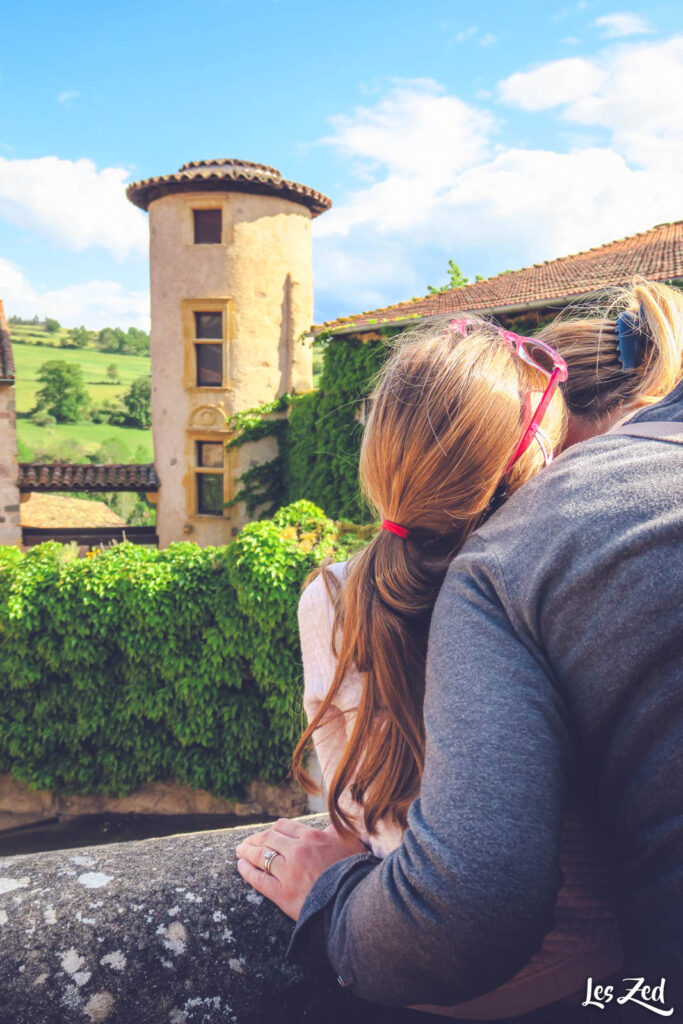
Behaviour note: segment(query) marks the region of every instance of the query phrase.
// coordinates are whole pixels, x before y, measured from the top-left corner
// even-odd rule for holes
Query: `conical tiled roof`
[[[282,178],[280,171],[266,165],[228,158],[221,158],[216,160],[196,161],[184,164],[176,173],[146,179],[130,184],[127,189],[127,195],[131,202],[146,211],[153,200],[172,193],[205,191],[236,192],[278,196],[301,204],[310,209],[314,217],[324,212],[332,206],[331,200],[322,194],[306,186]]]

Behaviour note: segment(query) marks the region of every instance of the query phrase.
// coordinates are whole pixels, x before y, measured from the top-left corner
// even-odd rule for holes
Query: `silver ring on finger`
[[[274,850],[266,847],[264,854],[264,869],[266,874],[272,875],[272,868],[271,866],[274,859],[279,855],[279,851]]]

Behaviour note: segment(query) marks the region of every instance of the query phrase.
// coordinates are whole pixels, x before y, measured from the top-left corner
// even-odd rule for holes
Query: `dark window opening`
[[[224,507],[223,488],[223,478],[222,474],[197,473],[196,477],[197,483],[197,509],[199,514],[222,516]]]
[[[223,468],[223,455],[224,451],[222,442],[215,442],[197,441],[197,466],[204,468]]]
[[[198,339],[222,339],[223,333],[222,312],[195,312],[195,337]]]
[[[210,344],[195,344],[197,373],[196,378],[198,387],[222,387],[223,381],[222,356],[222,346]]]
[[[194,240],[195,244],[220,244],[222,240],[222,213],[221,209],[193,210],[194,220]]]

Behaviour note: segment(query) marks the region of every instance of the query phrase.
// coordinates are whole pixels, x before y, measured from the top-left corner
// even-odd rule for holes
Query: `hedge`
[[[310,502],[301,501],[280,510],[273,519],[248,524],[230,546],[201,548],[192,543],[176,543],[162,551],[123,543],[79,559],[74,549],[49,541],[22,554],[13,547],[0,548],[0,769],[33,786],[61,793],[127,794],[144,782],[171,778],[227,797],[242,796],[246,782],[258,776],[274,783],[284,777],[301,727],[302,675],[298,640],[297,605],[302,580],[327,552],[341,559],[367,538],[340,539],[340,529]]]

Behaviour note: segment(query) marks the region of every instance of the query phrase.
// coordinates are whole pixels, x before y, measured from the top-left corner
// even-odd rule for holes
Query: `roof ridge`
[[[520,308],[589,293],[597,288],[624,284],[637,273],[659,280],[683,277],[683,244],[676,244],[683,220],[660,224],[648,229],[583,250],[498,274],[454,288],[447,288],[427,295],[327,321],[316,328],[347,328],[355,323],[364,328],[374,327],[380,319],[388,323],[401,319],[396,314],[405,311],[415,317],[425,317],[439,312],[477,310],[490,312]],[[595,254],[612,255],[611,266],[605,269],[604,261]],[[637,247],[627,245],[637,240]]]

